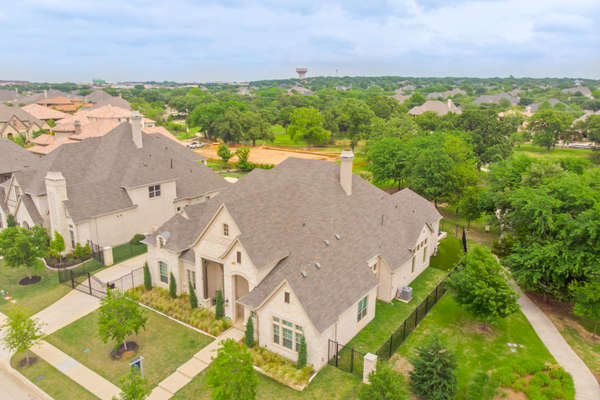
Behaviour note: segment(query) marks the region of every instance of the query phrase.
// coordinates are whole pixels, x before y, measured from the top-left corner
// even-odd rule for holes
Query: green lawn
[[[466,399],[467,388],[475,374],[487,374],[499,368],[523,364],[528,360],[533,360],[545,363],[557,364],[539,338],[525,317],[520,311],[505,319],[491,325],[492,333],[483,333],[480,328],[482,324],[476,321],[455,302],[451,295],[446,295],[435,306],[416,329],[399,348],[398,352],[390,361],[395,368],[406,373],[409,365],[407,359],[414,355],[416,347],[430,335],[436,333],[455,355],[458,363],[457,375],[458,379],[458,400]],[[513,353],[507,343],[515,343],[519,345]]]
[[[439,207],[438,210],[443,217],[440,223],[440,229],[447,232],[449,236],[462,237],[462,228],[467,226],[467,222],[464,218],[457,215],[455,206],[447,206],[445,207]],[[499,234],[493,231],[487,232],[485,230],[485,217],[483,217],[478,220],[471,222],[470,227],[466,229],[467,233],[467,239],[484,245],[490,247],[491,247],[493,241],[499,239]]]
[[[176,370],[181,365],[213,340],[213,339],[187,328],[156,313],[146,310],[145,314],[148,318],[145,330],[141,330],[139,334],[128,339],[136,342],[140,346],[137,355],[144,356],[144,372],[150,386],[153,387]],[[47,337],[47,341],[118,386],[121,378],[127,374],[131,359],[115,361],[110,358],[110,353],[114,346],[111,342],[104,344],[98,336],[98,327],[97,323],[99,311],[95,311],[67,326]]]
[[[353,375],[342,371],[332,366],[325,366],[304,391],[300,392],[296,391],[278,383],[258,373],[258,377],[257,400],[358,400],[357,392],[362,380]],[[171,398],[174,400],[211,400],[210,390],[206,388],[206,380],[207,370],[205,370],[179,391]]]
[[[44,360],[39,358],[35,364],[25,367],[18,367],[19,361],[24,358],[23,354],[12,356],[10,362],[11,366],[23,375],[46,393],[56,400],[69,400],[73,399],[84,400],[96,400],[97,398],[81,386],[53,367]]]
[[[524,144],[519,147],[514,147],[513,150],[515,154],[523,154],[530,157],[539,158],[554,159],[570,157],[576,157],[592,159],[594,152],[595,151],[587,149],[561,148],[557,147],[549,152],[546,151],[545,147],[538,146],[533,144]]]
[[[42,277],[41,281],[35,284],[24,286],[19,285],[19,281],[28,275],[28,269],[24,267],[11,268],[6,266],[2,260],[0,260],[0,289],[8,292],[12,298],[17,301],[16,305],[25,309],[28,315],[33,315],[55,302],[68,293],[71,289],[64,285],[59,284],[57,272],[45,268],[38,273],[33,273]],[[12,304],[0,296],[0,312],[7,314]]]
[[[125,243],[118,246],[113,247],[113,260],[114,264],[116,264],[139,255],[147,252],[147,246],[144,244],[135,244]]]
[[[220,172],[219,175],[221,175],[223,177],[231,177],[239,179],[248,174],[248,172],[242,171],[235,171],[231,172]]]
[[[359,351],[375,353],[376,351],[403,322],[409,315],[424,299],[439,282],[446,276],[447,272],[436,268],[429,267],[410,284],[413,289],[413,298],[410,303],[404,303],[394,299],[391,304],[378,300],[376,304],[376,314],[373,320],[354,337],[347,345]]]
[[[439,242],[437,255],[431,258],[430,267],[436,268],[441,270],[448,271],[453,268],[460,259],[463,254],[463,249],[461,240],[453,236],[449,236]]]

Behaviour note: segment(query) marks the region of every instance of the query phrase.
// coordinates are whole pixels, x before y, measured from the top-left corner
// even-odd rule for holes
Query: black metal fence
[[[100,280],[85,269],[71,269],[67,270],[58,270],[58,278],[60,283],[87,294],[100,298],[106,295],[106,288],[105,283]]]
[[[328,351],[328,363],[342,370],[358,376],[362,378],[363,374],[364,353],[355,350],[351,347],[342,345],[333,340],[329,340]]]
[[[111,289],[117,289],[124,293],[126,291],[137,286],[143,285],[144,279],[143,267],[141,267],[131,271],[131,272],[126,274],[115,280],[111,281],[107,283],[107,287]]]
[[[104,257],[103,248],[99,245],[88,240],[88,244],[90,248],[92,257],[99,262],[104,265]]]
[[[460,260],[448,273],[444,278],[411,313],[390,336],[386,341],[376,352],[379,360],[388,360],[397,350],[410,334],[418,325],[428,313],[431,309],[447,291],[446,286],[446,280],[456,269],[460,262]]]

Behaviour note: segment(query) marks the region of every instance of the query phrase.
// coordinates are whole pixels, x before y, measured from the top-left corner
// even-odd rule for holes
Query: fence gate
[[[91,251],[92,257],[102,264],[104,265],[104,255],[102,246],[99,245],[88,240],[87,244],[89,245]]]
[[[364,353],[355,350],[351,347],[342,345],[337,342],[330,339],[328,347],[328,363],[342,370],[353,374],[362,378],[363,374],[364,358]]]
[[[60,283],[79,291],[102,299],[106,294],[106,284],[96,277],[90,274],[90,272],[84,271],[77,271],[64,269],[58,271],[58,278]]]

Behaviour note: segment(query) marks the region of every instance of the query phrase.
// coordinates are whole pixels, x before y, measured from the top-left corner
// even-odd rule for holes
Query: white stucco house
[[[20,225],[26,227],[41,225],[47,227],[52,234],[57,231],[64,237],[67,250],[79,243],[91,242],[100,246],[113,246],[127,242],[137,233],[148,234],[163,224],[185,206],[206,201],[228,185],[221,177],[203,164],[204,157],[161,135],[143,133],[141,114],[134,112],[130,121],[121,123],[105,135],[63,145],[41,158],[27,159],[27,164],[4,168],[11,171],[0,184],[0,220],[5,222],[7,213],[13,214]]]
[[[329,338],[345,345],[375,316],[376,298],[388,302],[395,297],[400,287],[410,284],[429,264],[430,258],[437,248],[440,215],[431,203],[407,188],[391,196],[352,173],[352,152],[346,151],[341,154],[341,165],[325,161],[290,158],[271,170],[255,170],[206,202],[187,206],[144,240],[148,245],[148,260],[154,286],[168,288],[171,273],[177,282],[179,292],[187,292],[190,283],[204,307],[212,307],[218,290],[224,294],[226,316],[241,328],[252,315],[258,344],[296,361],[300,336],[307,338],[308,362],[318,369],[327,363]]]

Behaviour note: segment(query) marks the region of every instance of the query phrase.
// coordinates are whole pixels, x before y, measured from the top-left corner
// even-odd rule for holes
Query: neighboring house
[[[291,95],[292,93],[293,95],[295,90],[298,94],[299,94],[307,96],[312,95],[314,92],[308,89],[298,85],[295,85],[295,86],[289,89],[287,93]]]
[[[434,92],[430,93],[427,95],[427,99],[435,99],[442,98],[444,99],[458,95],[466,95],[466,91],[463,90],[458,88],[453,88],[455,89],[444,91],[446,92]]]
[[[508,93],[503,92],[498,94],[486,95],[482,95],[473,101],[473,104],[495,103],[499,103],[501,99],[506,99],[510,101],[511,105],[517,105],[520,100],[519,96]]]
[[[444,115],[448,113],[452,113],[461,114],[461,109],[454,104],[450,98],[446,102],[442,102],[437,100],[430,100],[426,101],[423,105],[419,106],[413,107],[408,113],[414,116],[419,115],[427,111],[434,112],[440,116]]]
[[[563,89],[562,92],[572,94],[580,93],[584,96],[589,98],[593,98],[593,96],[591,90],[587,87],[583,86],[578,86],[573,88]]]
[[[410,95],[404,95],[404,89],[401,88],[394,90],[395,94],[391,97],[394,98],[400,103],[405,103],[403,102],[412,96]]]
[[[85,97],[85,102],[91,104],[85,108],[92,110],[108,105],[123,108],[129,110],[131,109],[130,103],[121,97],[116,97],[109,94],[103,90],[97,90]]]
[[[225,301],[225,315],[241,327],[252,315],[258,345],[296,361],[300,336],[306,337],[309,363],[318,369],[327,363],[329,339],[345,344],[374,318],[377,298],[390,303],[401,287],[408,285],[426,268],[438,245],[440,215],[431,203],[408,189],[390,195],[352,173],[353,153],[345,150],[341,155],[341,165],[319,160],[289,158],[271,170],[256,169],[207,202],[188,206],[144,240],[148,245],[148,261],[154,286],[167,288],[172,273],[180,293],[187,292],[190,283],[204,307],[212,307],[218,290],[222,291]]]
[[[5,185],[2,184],[9,180],[13,173],[30,167],[36,162],[36,158],[26,150],[11,140],[7,139],[0,139],[0,230],[7,226],[6,217],[8,213],[8,208],[5,200]]]
[[[5,138],[16,137],[22,135],[28,140],[32,137],[32,133],[48,126],[43,122],[20,108],[16,106],[7,106],[3,104],[0,104],[0,138]]]
[[[536,103],[526,106],[525,108],[526,112],[532,113],[536,113],[539,109],[539,107],[545,102],[538,102],[540,103]],[[566,107],[569,107],[564,103],[557,99],[553,98],[550,99],[546,101],[553,107],[557,104],[562,104]]]
[[[70,97],[64,97],[60,96],[62,97],[44,98],[39,100],[34,103],[60,111],[67,112],[74,112],[78,110],[84,104],[82,98],[76,97],[68,98]]]
[[[59,121],[70,116],[70,115],[60,111],[47,107],[34,103],[21,107],[22,110],[28,113],[36,118],[45,122],[51,120],[55,122]]]
[[[143,134],[141,115],[132,116],[132,122],[121,123],[106,135],[63,145],[44,157],[38,158],[32,166],[13,173],[8,181],[3,182],[4,206],[23,225],[43,225],[52,232],[59,231],[66,240],[67,250],[72,248],[75,243],[85,243],[90,241],[101,246],[113,246],[126,242],[136,233],[148,234],[169,219],[184,206],[205,201],[228,185],[221,177],[199,162],[203,161],[203,157],[160,135]]]

